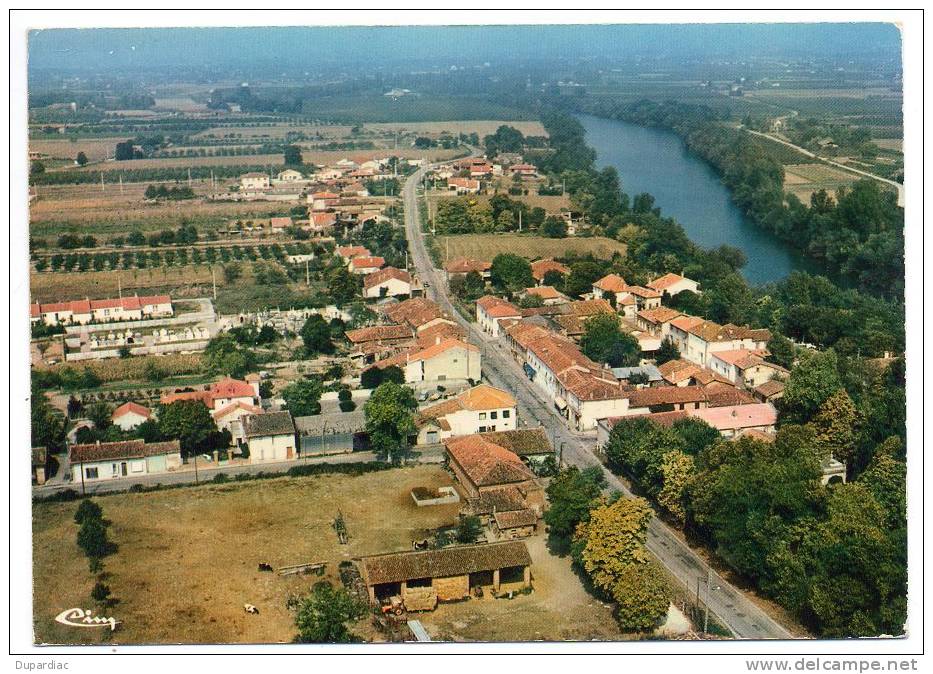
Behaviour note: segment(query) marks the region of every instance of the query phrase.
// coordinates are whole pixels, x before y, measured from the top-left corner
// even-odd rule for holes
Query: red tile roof
[[[647,285],[649,287],[657,291],[662,292],[668,288],[682,281],[689,280],[684,277],[673,273],[668,273],[651,281]]]
[[[238,380],[227,377],[211,385],[210,392],[213,398],[256,397],[256,392],[250,384],[242,380]]]
[[[178,440],[164,442],[146,443],[142,440],[130,440],[128,441],[110,442],[91,444],[79,444],[71,445],[69,453],[69,460],[71,464],[119,459],[140,458],[158,455],[180,453],[180,444]]]
[[[625,291],[628,287],[624,279],[620,276],[616,274],[610,274],[605,276],[593,283],[593,287],[597,288],[601,290],[616,293]]]
[[[372,326],[346,331],[345,334],[348,340],[354,344],[386,340],[400,340],[407,339],[412,337],[412,331],[410,327],[406,325],[385,325],[383,326]]]
[[[557,262],[552,259],[543,259],[531,263],[532,273],[534,278],[539,281],[543,280],[545,274],[549,271],[556,271],[561,274],[566,275],[570,273],[570,268],[562,263]]]
[[[718,430],[723,431],[765,426],[773,426],[777,420],[777,410],[769,403],[756,403],[725,407],[710,408],[690,411],[690,415],[701,419]]]
[[[687,386],[683,387],[673,386],[664,386],[639,389],[631,392],[629,396],[629,408],[635,408],[650,407],[659,405],[707,402],[707,394],[702,386]]]
[[[477,306],[481,308],[490,318],[521,317],[521,311],[512,304],[498,297],[490,295],[486,295],[476,301]]]
[[[348,246],[338,247],[336,250],[337,255],[345,259],[349,259],[358,256],[370,256],[371,254],[369,250],[362,246],[355,245],[353,246]]]
[[[114,410],[111,416],[111,420],[115,420],[127,414],[132,413],[142,416],[148,419],[151,415],[151,411],[147,408],[137,403],[131,401],[121,405]]]
[[[377,256],[368,257],[366,256],[357,256],[350,259],[350,267],[355,269],[380,268],[385,264],[384,258]]]
[[[393,267],[389,266],[365,276],[363,282],[363,286],[368,289],[379,285],[391,279],[399,280],[410,285],[412,279],[410,274],[406,271]]]
[[[447,450],[453,460],[461,467],[473,484],[479,487],[501,485],[523,482],[534,479],[534,475],[516,454],[484,438],[473,435],[444,440]]]
[[[448,262],[445,266],[445,270],[449,273],[467,273],[474,271],[481,273],[491,270],[491,262],[469,258],[458,258]]]

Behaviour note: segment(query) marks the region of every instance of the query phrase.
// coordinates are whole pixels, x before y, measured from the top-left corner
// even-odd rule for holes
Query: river
[[[681,224],[691,240],[704,247],[716,247],[725,243],[744,251],[748,261],[742,272],[749,283],[757,285],[781,280],[794,270],[825,274],[814,261],[805,258],[776,237],[754,225],[731,200],[730,192],[721,182],[717,173],[703,160],[689,152],[681,139],[673,132],[587,115],[577,115],[585,129],[587,144],[596,150],[598,167],[613,166],[618,171],[623,190],[631,196],[647,191],[655,197],[655,207],[659,207],[663,216],[673,217]]]

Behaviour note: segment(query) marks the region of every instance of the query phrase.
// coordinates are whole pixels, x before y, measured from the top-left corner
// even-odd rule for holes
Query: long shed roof
[[[465,575],[471,573],[521,566],[530,566],[531,558],[527,548],[523,542],[512,541],[496,543],[453,547],[434,550],[394,553],[365,557],[361,561],[362,574],[367,585],[372,585],[426,578],[439,578]]]

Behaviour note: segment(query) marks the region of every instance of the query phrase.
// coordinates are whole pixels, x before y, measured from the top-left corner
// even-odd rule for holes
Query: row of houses
[[[36,302],[30,305],[30,320],[33,324],[41,322],[49,326],[112,322],[119,321],[132,321],[170,317],[174,315],[172,300],[169,295],[142,296],[131,296],[96,300],[86,299],[54,303],[42,303]]]

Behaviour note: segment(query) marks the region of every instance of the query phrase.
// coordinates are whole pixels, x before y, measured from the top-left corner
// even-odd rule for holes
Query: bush
[[[111,594],[111,590],[109,586],[99,581],[98,581],[93,588],[91,592],[91,598],[99,604],[104,604],[109,601]]]
[[[100,520],[102,519],[102,508],[96,503],[89,499],[83,499],[75,513],[74,518],[75,523],[82,525],[85,521],[93,519]]]
[[[218,473],[213,476],[212,483],[221,484],[226,483],[230,481],[229,477],[223,473]]]
[[[339,403],[339,407],[342,412],[350,412],[355,410],[357,406],[353,400],[341,400]]]

